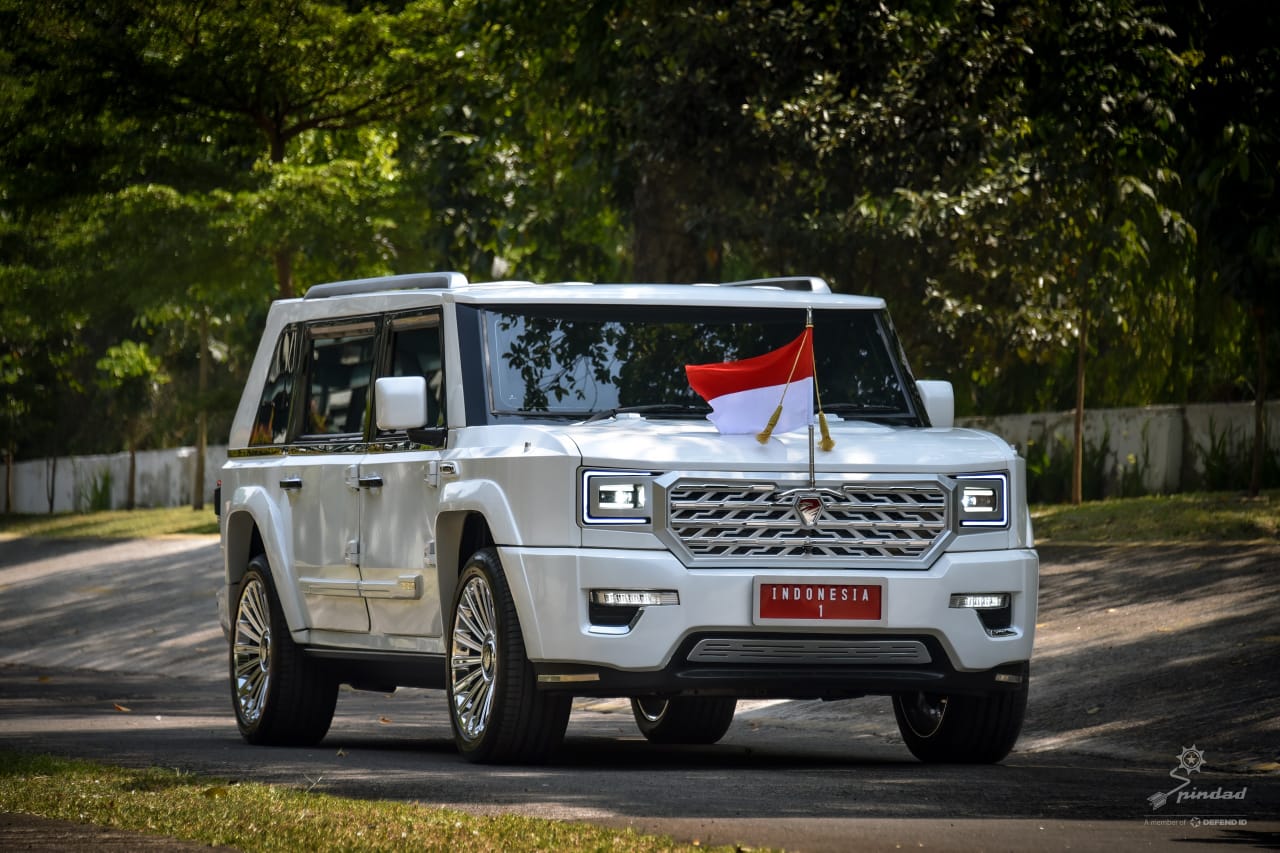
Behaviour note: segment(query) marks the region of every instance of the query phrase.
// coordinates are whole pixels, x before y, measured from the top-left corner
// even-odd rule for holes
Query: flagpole
[[[816,490],[815,457],[815,431],[814,426],[811,422],[808,427],[809,461],[809,487]]]
[[[815,457],[816,453],[815,446],[815,433],[812,410],[812,401],[810,401],[810,411],[808,427],[809,485],[810,489],[816,489]],[[812,335],[813,322],[811,306],[806,308],[806,333]],[[813,380],[815,388],[817,387],[817,377],[815,372]]]

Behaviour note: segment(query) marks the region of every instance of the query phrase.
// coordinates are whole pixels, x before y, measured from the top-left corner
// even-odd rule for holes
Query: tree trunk
[[[1257,497],[1261,490],[1264,457],[1267,451],[1267,440],[1266,405],[1268,380],[1267,369],[1267,345],[1268,327],[1265,309],[1258,304],[1254,309],[1257,343],[1257,374],[1255,386],[1254,422],[1255,427],[1252,451],[1251,472],[1248,493],[1250,497]]]
[[[633,201],[634,229],[633,274],[637,280],[647,282],[703,282],[711,280],[713,269],[719,266],[719,247],[708,246],[699,234],[686,224],[685,210],[676,187],[692,186],[692,181],[681,181],[678,167],[651,171],[640,178]]]
[[[207,408],[206,399],[209,369],[209,317],[208,308],[201,310],[200,322],[198,368],[198,393],[197,398],[198,412],[196,457],[192,508],[197,511],[204,510],[204,490],[207,441]]]
[[[1075,506],[1082,503],[1083,495],[1084,413],[1087,341],[1087,332],[1089,320],[1088,304],[1081,307],[1080,327],[1078,337],[1078,346],[1076,376],[1076,395],[1073,430],[1073,452],[1071,502]]]
[[[55,491],[57,468],[57,456],[46,458],[46,493],[48,505],[48,513],[53,514],[54,510],[56,491]]]
[[[15,490],[14,481],[14,450],[12,446],[8,446],[5,453],[6,474],[5,499],[4,512],[8,514],[13,512]]]
[[[295,294],[294,287],[293,265],[292,252],[286,248],[281,248],[274,251],[273,258],[276,274],[279,298],[284,299],[293,298]]]

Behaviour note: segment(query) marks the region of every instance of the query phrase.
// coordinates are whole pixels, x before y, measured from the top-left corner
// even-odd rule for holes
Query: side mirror
[[[947,381],[938,381],[922,380],[917,382],[917,387],[925,407],[926,413],[932,427],[936,428],[949,429],[954,426],[954,392],[952,384]]]
[[[399,431],[420,428],[427,424],[428,416],[428,392],[426,379],[420,376],[380,377],[375,383],[376,424],[380,430]]]

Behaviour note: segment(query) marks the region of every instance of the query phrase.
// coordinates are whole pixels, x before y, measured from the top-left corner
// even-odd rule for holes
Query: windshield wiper
[[[619,414],[628,413],[679,415],[684,416],[696,415],[703,416],[711,410],[707,407],[682,404],[659,403],[618,407],[593,413],[583,423],[590,423],[614,417]]]
[[[914,421],[918,419],[909,412],[904,411],[900,408],[882,405],[845,403],[824,404],[823,409],[828,412],[861,420],[874,421]]]

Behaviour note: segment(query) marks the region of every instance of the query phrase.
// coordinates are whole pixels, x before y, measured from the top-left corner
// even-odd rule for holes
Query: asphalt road
[[[232,779],[272,782],[367,798],[393,798],[481,813],[513,812],[670,834],[679,840],[808,851],[899,849],[1131,849],[1280,847],[1280,543],[1204,548],[1042,549],[1041,611],[1027,725],[1015,753],[998,767],[933,767],[916,763],[899,739],[886,698],[836,702],[744,702],[726,739],[714,747],[654,747],[642,740],[623,701],[579,701],[558,763],[548,767],[476,767],[454,753],[442,693],[404,689],[391,696],[343,691],[330,735],[315,749],[249,748],[236,734],[225,677],[225,645],[213,610],[220,563],[214,538],[181,538],[125,543],[0,540],[0,744],[133,766],[171,767]],[[1245,791],[1243,799],[1176,801],[1154,810],[1149,798],[1179,784],[1169,776],[1191,746],[1205,758],[1188,791]],[[0,819],[0,839],[31,841],[33,830],[6,835]]]

